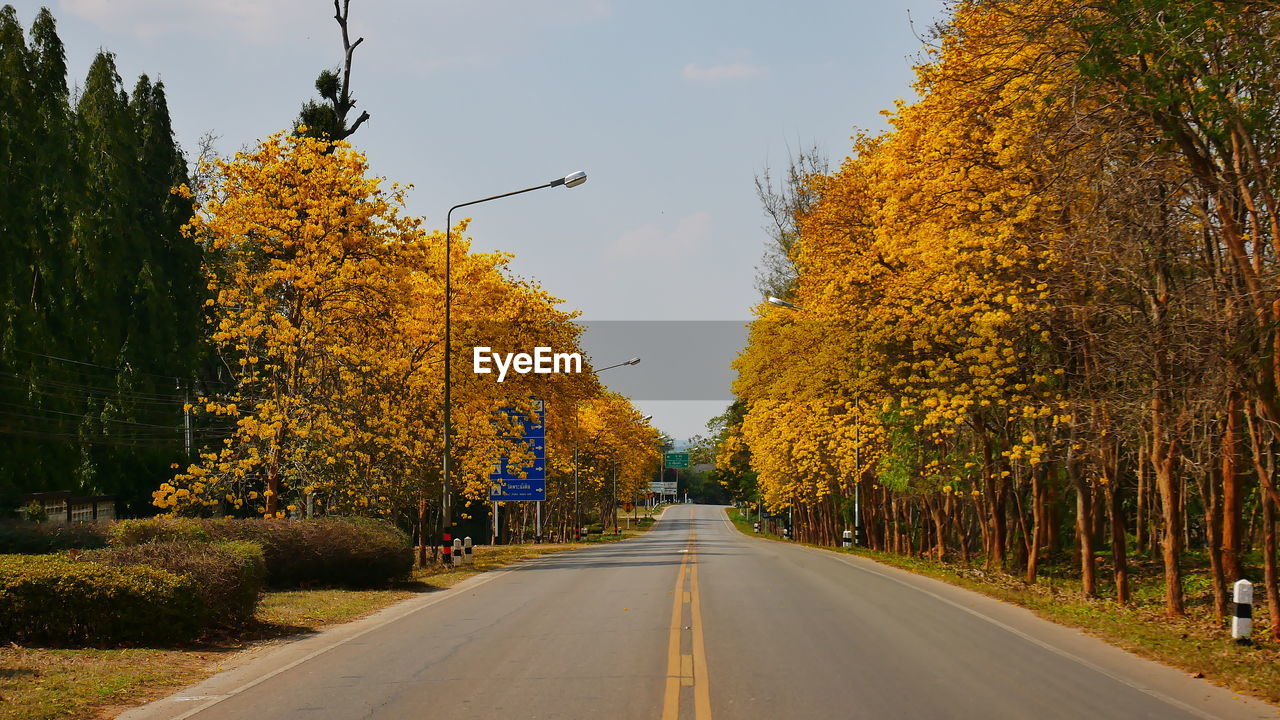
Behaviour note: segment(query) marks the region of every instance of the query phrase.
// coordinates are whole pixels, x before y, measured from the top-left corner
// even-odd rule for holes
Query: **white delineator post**
[[[844,548],[851,548],[853,541],[853,533],[850,529],[843,530],[842,536],[843,540],[842,544]]]
[[[452,553],[452,565],[456,567],[462,564],[463,547],[463,543],[462,539],[456,538],[453,540]]]
[[[468,536],[463,539],[463,548],[464,564],[470,565],[473,561],[473,543],[471,538]]]
[[[1250,638],[1252,626],[1253,585],[1249,580],[1241,579],[1234,584],[1233,599],[1235,603],[1235,612],[1232,621],[1232,638],[1239,644],[1250,644]]]

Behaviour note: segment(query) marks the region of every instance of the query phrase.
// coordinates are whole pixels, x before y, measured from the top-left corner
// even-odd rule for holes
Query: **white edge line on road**
[[[445,590],[439,595],[428,599],[421,604],[400,614],[389,617],[356,633],[317,649],[300,658],[239,686],[222,695],[208,696],[213,699],[182,714],[175,716],[170,720],[185,720],[299,665],[389,624],[405,618],[417,612],[496,579],[512,571],[515,567],[490,571],[477,576],[472,582],[465,582]],[[175,700],[188,701],[205,698],[201,696],[169,696]],[[513,563],[513,567],[536,562],[541,557]],[[655,522],[655,526],[666,512],[665,508]],[[164,698],[155,702],[165,702]],[[140,710],[146,705],[135,708]]]
[[[315,658],[351,641],[409,616],[421,610],[449,599],[466,590],[471,590],[506,574],[511,570],[496,570],[480,575],[476,581],[465,586],[457,586],[444,591],[445,594],[429,599],[418,606],[398,615],[386,619],[356,633],[317,649],[300,658],[239,686],[216,698],[172,718],[172,720],[185,720],[299,665]]]
[[[988,615],[894,576],[866,567],[847,558],[840,553],[822,548],[809,548],[803,545],[791,545],[795,547],[817,550],[859,571],[878,576],[928,596],[980,619],[1041,648],[1077,663],[1110,679],[1205,720],[1217,720],[1218,716],[1206,712],[1152,688],[1135,682],[1061,648],[1030,635]],[[737,535],[750,538],[729,521],[726,513],[723,517]],[[875,563],[871,558],[858,558]],[[770,542],[767,538],[753,538]]]

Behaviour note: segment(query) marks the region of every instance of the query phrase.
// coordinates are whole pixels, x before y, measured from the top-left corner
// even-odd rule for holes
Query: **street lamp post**
[[[452,294],[451,287],[451,215],[453,211],[465,207],[546,188],[561,186],[572,188],[584,183],[587,177],[585,172],[579,171],[540,185],[488,197],[456,205],[450,208],[446,215],[445,283],[444,404],[444,445],[442,463],[442,488],[441,533],[451,525],[450,479],[452,439],[451,408],[451,307]]]
[[[579,495],[579,446],[577,428],[578,428],[577,413],[575,409],[574,457],[574,502],[575,536],[579,535],[582,529],[580,512]],[[595,374],[611,369],[624,366],[632,366],[641,363],[641,357],[634,357],[626,361],[595,370]],[[615,475],[615,489],[616,487],[616,473]]]
[[[618,534],[617,505],[618,500],[617,497],[617,460],[615,456],[614,463],[613,488],[613,493],[612,504],[615,529],[615,534]],[[653,415],[647,415],[640,419],[640,423],[647,423],[653,419]],[[630,528],[630,517],[628,517],[628,531]]]

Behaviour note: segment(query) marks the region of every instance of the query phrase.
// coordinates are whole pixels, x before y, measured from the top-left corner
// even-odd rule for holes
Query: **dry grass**
[[[111,717],[113,707],[132,705],[166,695],[168,690],[201,680],[227,651],[218,649],[198,650],[126,649],[103,650],[26,648],[11,646],[0,649],[0,718],[7,720],[38,720],[69,717]]]

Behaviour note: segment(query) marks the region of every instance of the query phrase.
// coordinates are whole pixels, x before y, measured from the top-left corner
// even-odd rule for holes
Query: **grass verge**
[[[432,566],[415,569],[410,580],[387,588],[370,590],[318,589],[264,592],[257,607],[255,624],[234,635],[211,638],[196,646],[169,648],[70,649],[16,646],[0,647],[0,720],[53,720],[61,718],[110,718],[130,707],[159,698],[220,671],[234,663],[240,651],[261,647],[288,636],[318,632],[324,628],[362,618],[393,604],[419,594],[451,587],[475,575],[539,556],[637,536],[649,528],[633,526],[619,535],[592,536],[587,542],[575,544],[534,544],[476,547],[473,564],[455,568]]]
[[[1280,703],[1280,643],[1270,640],[1265,625],[1265,612],[1255,605],[1254,646],[1238,646],[1231,640],[1228,628],[1214,617],[1204,591],[1204,579],[1194,566],[1186,574],[1188,615],[1173,620],[1164,616],[1163,594],[1158,568],[1136,561],[1133,570],[1132,602],[1126,606],[1105,598],[1088,598],[1083,594],[1078,580],[1057,572],[1032,585],[1004,572],[988,573],[977,567],[857,548],[845,550],[823,546],[825,550],[850,553],[956,585],[1027,608],[1046,619],[1079,629],[1131,652],[1204,677],[1216,684],[1275,703]],[[754,533],[751,521],[734,509],[728,510],[731,521],[744,534],[782,541],[778,536]]]

